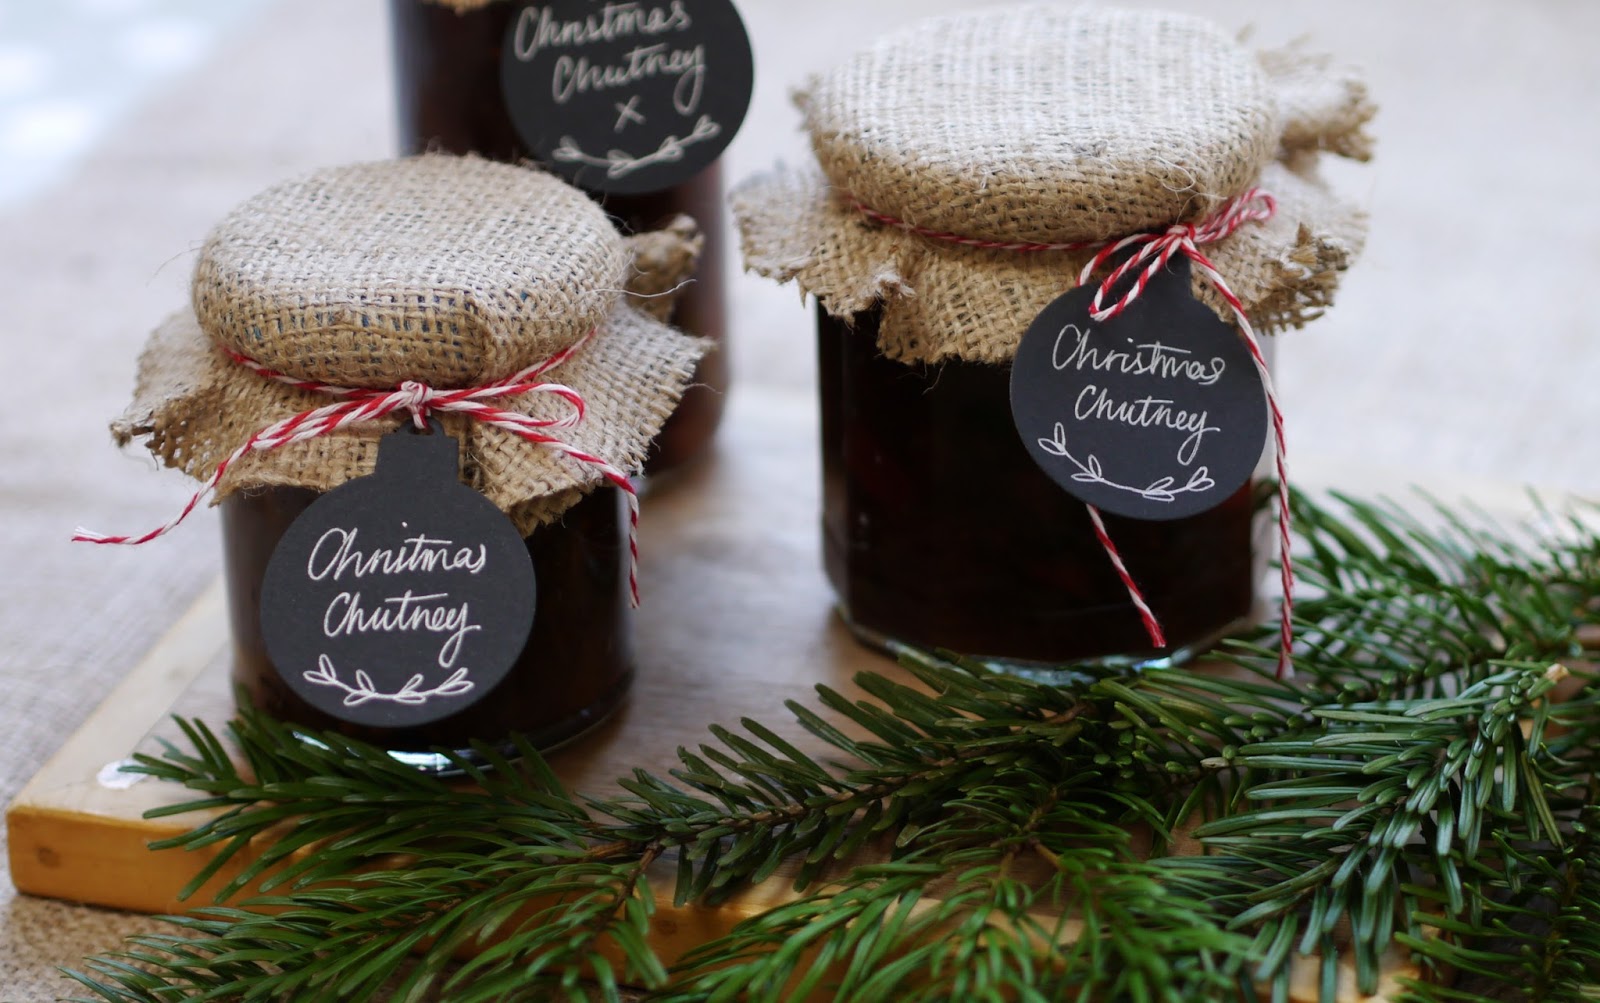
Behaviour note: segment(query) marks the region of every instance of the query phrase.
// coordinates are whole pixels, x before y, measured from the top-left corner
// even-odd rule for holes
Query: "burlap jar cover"
[[[1296,48],[1253,55],[1203,19],[1168,13],[1029,5],[933,19],[887,37],[834,70],[810,81],[797,96],[820,168],[782,170],[750,180],[732,194],[748,268],[781,281],[794,280],[836,317],[881,309],[880,347],[890,358],[908,363],[1009,361],[1032,318],[1069,286],[1094,249],[1034,255],[968,244],[1100,242],[1207,217],[1228,200],[1257,185],[1278,200],[1272,220],[1244,227],[1206,250],[1261,332],[1298,326],[1322,311],[1365,238],[1365,218],[1317,178],[1317,159],[1323,151],[1364,160],[1370,149],[1363,127],[1374,111],[1359,80]],[[1226,320],[1232,316],[1215,289],[1195,273],[1194,293]],[[874,222],[864,209],[893,218],[903,227]],[[960,239],[930,239],[910,227]]]
[[[201,251],[192,286],[192,308],[170,317],[153,335],[141,358],[134,402],[111,428],[121,444],[142,436],[159,460],[203,480],[253,435],[270,425],[331,403],[328,395],[287,385],[243,366],[229,351],[296,380],[347,388],[395,388],[410,380],[438,389],[488,385],[583,342],[573,355],[539,378],[574,389],[586,405],[583,419],[559,432],[563,442],[620,470],[634,470],[682,393],[708,343],[678,333],[641,310],[662,301],[641,298],[675,286],[693,266],[699,238],[686,220],[660,232],[624,240],[592,200],[559,180],[535,170],[473,158],[426,156],[325,170],[276,186],[240,206],[216,227]],[[461,442],[461,478],[506,512],[524,535],[555,518],[606,478],[600,467],[462,414],[442,414],[444,428]],[[405,418],[399,415],[241,456],[216,485],[216,500],[249,488],[289,485],[324,491],[374,471],[378,441]],[[531,393],[494,400],[495,406],[537,419],[558,418],[571,406],[556,394]]]

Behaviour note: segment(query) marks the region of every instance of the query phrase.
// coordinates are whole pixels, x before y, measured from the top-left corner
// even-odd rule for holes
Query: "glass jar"
[[[828,312],[819,319],[826,564],[845,617],[868,643],[938,648],[1036,673],[1073,661],[1158,662],[1181,660],[1256,613],[1254,595],[1272,548],[1251,481],[1272,421],[1256,382],[1248,337],[1296,329],[1324,312],[1365,237],[1364,217],[1312,170],[1321,153],[1365,158],[1371,105],[1360,82],[1327,59],[1298,49],[1253,53],[1224,28],[1188,14],[1088,5],[986,6],[907,24],[810,78],[795,95],[816,164],[779,168],[740,183],[734,202],[746,270],[796,286]],[[1187,468],[1226,407],[1231,431],[1211,439],[1220,466],[1194,463],[1183,483],[1160,465],[1163,437],[1198,422],[1173,458]],[[1124,338],[1090,364],[1030,350],[1074,328],[1081,339],[1104,327],[1103,339]],[[1214,347],[1237,357],[1198,376],[1153,360]],[[1103,514],[1107,535],[1128,571],[1121,575],[1079,493],[1149,522]],[[1176,376],[1216,394],[1216,413],[1178,401]],[[1153,642],[1131,592],[1152,606],[1166,640]]]
[[[825,564],[843,615],[860,639],[883,648],[897,642],[1027,669],[1087,660],[1145,663],[1182,660],[1252,616],[1262,563],[1253,544],[1256,507],[1249,484],[1214,509],[1189,518],[1157,523],[1104,515],[1107,529],[1166,633],[1169,647],[1153,650],[1139,615],[1092,529],[1084,504],[1065,493],[1031,459],[1016,432],[1009,403],[1009,366],[961,361],[911,366],[885,357],[878,347],[879,312],[873,310],[842,321],[819,308],[817,316],[820,390]]]
[[[401,147],[406,154],[434,150],[461,154],[472,153],[513,163],[531,158],[510,119],[500,82],[501,48],[511,19],[519,9],[517,3],[493,2],[463,13],[427,0],[391,0]],[[721,166],[716,163],[681,185],[644,195],[592,195],[629,235],[656,229],[682,213],[695,219],[705,239],[695,279],[678,294],[669,323],[687,333],[711,339],[718,345],[701,360],[688,390],[660,433],[645,464],[645,473],[657,473],[685,462],[708,446],[721,419],[730,376],[726,350],[725,215]]]
[[[538,586],[531,633],[521,654],[500,685],[459,713],[421,727],[390,729],[361,726],[338,720],[314,708],[290,689],[267,656],[260,619],[262,585],[270,555],[292,522],[321,495],[312,489],[287,487],[252,489],[232,494],[221,502],[228,604],[234,644],[233,682],[261,711],[288,723],[344,734],[392,751],[403,762],[432,771],[448,771],[449,760],[427,750],[446,747],[466,756],[472,739],[498,743],[515,731],[543,750],[568,741],[602,721],[620,705],[634,674],[628,578],[627,505],[621,490],[608,486],[594,490],[552,523],[538,528],[525,538]]]

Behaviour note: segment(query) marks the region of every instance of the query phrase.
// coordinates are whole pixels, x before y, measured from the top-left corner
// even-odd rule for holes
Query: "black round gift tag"
[[[1260,459],[1269,427],[1263,383],[1242,336],[1192,295],[1189,262],[1180,256],[1123,312],[1103,323],[1089,317],[1096,284],[1077,287],[1048,305],[1024,334],[1013,364],[1010,398],[1015,426],[1031,456],[1051,478],[1074,496],[1108,513],[1149,520],[1175,519],[1203,512],[1223,502],[1250,478]]]
[[[532,626],[535,598],[534,571],[524,541],[500,509],[458,480],[458,443],[433,421],[430,435],[403,428],[382,438],[375,473],[349,482],[319,497],[288,529],[270,557],[262,585],[261,627],[269,659],[290,688],[314,707],[340,720],[364,726],[399,728],[423,725],[454,715],[492,692],[520,656]]]
[[[510,117],[520,137],[552,171],[591,191],[618,194],[656,192],[688,180],[717,159],[741,126],[753,90],[753,57],[744,24],[730,0],[547,0],[524,4],[510,22],[502,48],[501,82]]]

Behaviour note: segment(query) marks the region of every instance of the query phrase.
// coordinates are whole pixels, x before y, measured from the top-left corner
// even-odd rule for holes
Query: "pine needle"
[[[185,743],[138,759],[138,769],[196,792],[164,815],[207,808],[211,818],[164,845],[204,853],[188,893],[269,829],[269,846],[208,906],[66,974],[100,1003],[194,1000],[428,1000],[619,999],[624,984],[673,1002],[739,1000],[1169,1001],[1284,998],[1296,960],[1317,957],[1322,999],[1334,999],[1340,957],[1352,959],[1361,991],[1375,991],[1386,958],[1398,947],[1423,975],[1406,986],[1409,1001],[1600,999],[1600,693],[1589,665],[1600,625],[1600,540],[1585,520],[1544,514],[1540,537],[1433,506],[1425,521],[1394,505],[1339,498],[1325,506],[1295,495],[1301,557],[1295,681],[1277,681],[1274,628],[1233,639],[1218,652],[1225,674],[1073,666],[1059,687],[990,673],[981,666],[921,652],[905,656],[911,683],[865,673],[860,702],[822,688],[813,704],[788,706],[797,723],[829,748],[827,760],[809,755],[759,721],[716,727],[665,776],[637,770],[614,798],[568,792],[531,747],[514,763],[483,748],[489,771],[462,763],[481,789],[462,790],[402,767],[380,750],[331,734],[307,744],[288,728],[248,709],[219,737],[198,721],[180,721]],[[672,873],[674,901],[715,903],[788,864],[798,893],[668,966],[650,946],[656,875]],[[852,863],[867,846],[888,848],[888,859]]]

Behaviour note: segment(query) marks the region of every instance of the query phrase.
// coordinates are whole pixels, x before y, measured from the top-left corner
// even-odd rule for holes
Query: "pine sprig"
[[[140,770],[189,787],[212,818],[166,844],[216,855],[186,891],[196,891],[248,845],[267,848],[223,887],[220,899],[256,898],[168,919],[176,932],[142,937],[72,976],[100,1001],[352,999],[388,990],[403,1000],[616,999],[619,984],[645,986],[668,1001],[798,998],[807,992],[839,1000],[1161,1000],[1286,998],[1295,959],[1318,955],[1323,999],[1334,999],[1339,957],[1353,958],[1361,989],[1376,989],[1385,953],[1399,945],[1424,971],[1407,989],[1412,999],[1590,999],[1600,957],[1600,847],[1596,843],[1600,693],[1586,664],[1600,620],[1600,540],[1584,520],[1544,513],[1545,531],[1531,537],[1435,507],[1422,518],[1394,506],[1340,499],[1327,508],[1295,496],[1301,547],[1295,680],[1277,681],[1273,630],[1226,644],[1218,673],[1077,667],[1063,686],[993,674],[983,666],[907,652],[908,682],[867,673],[859,702],[823,687],[814,705],[789,704],[794,720],[830,750],[824,762],[754,720],[713,731],[665,777],[637,770],[614,798],[570,794],[529,747],[514,762],[479,748],[488,770],[462,762],[476,788],[453,787],[399,765],[380,751],[330,734],[311,742],[249,710],[220,739],[199,722],[183,722],[186,746],[139,758]],[[785,869],[797,893],[667,968],[648,943],[660,869],[675,868],[674,899],[713,903]],[[887,860],[851,865],[864,846]]]

